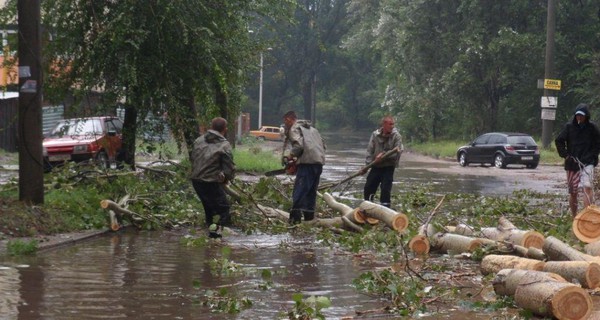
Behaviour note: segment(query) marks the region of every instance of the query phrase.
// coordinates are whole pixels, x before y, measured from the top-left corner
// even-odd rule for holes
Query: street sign
[[[557,108],[557,97],[549,96],[542,96],[541,99],[541,107],[544,108],[553,108],[553,109]]]
[[[541,119],[544,120],[555,120],[556,113],[556,109],[541,109]]]
[[[555,90],[560,90],[561,88],[561,80],[553,79],[544,79],[544,89]]]

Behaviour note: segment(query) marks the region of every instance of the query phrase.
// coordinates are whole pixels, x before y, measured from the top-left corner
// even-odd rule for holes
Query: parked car
[[[507,165],[516,164],[524,165],[528,168],[535,168],[539,165],[540,154],[538,146],[533,138],[529,134],[519,133],[494,132],[484,134],[478,137],[469,144],[461,147],[457,151],[457,159],[459,164],[464,167],[471,163],[477,163],[494,165],[498,168],[506,168]]]
[[[250,135],[254,136],[261,140],[282,140],[283,138],[283,129],[282,127],[270,126],[263,126],[258,130],[253,130],[249,131]]]
[[[44,161],[47,170],[66,161],[72,161],[79,162],[89,160],[95,161],[101,166],[106,167],[121,160],[120,158],[123,145],[122,138],[122,122],[119,118],[110,116],[104,116],[100,117],[78,118],[60,120],[45,136],[43,142]]]

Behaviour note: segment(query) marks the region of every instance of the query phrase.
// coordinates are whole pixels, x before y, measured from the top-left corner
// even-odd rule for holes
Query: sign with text
[[[555,120],[556,114],[556,110],[554,109],[541,109],[541,119],[544,120]]]
[[[544,89],[555,90],[560,90],[561,88],[561,80],[553,79],[544,79]]]
[[[541,99],[541,107],[544,108],[553,108],[553,109],[557,108],[557,97],[549,96],[542,96]]]

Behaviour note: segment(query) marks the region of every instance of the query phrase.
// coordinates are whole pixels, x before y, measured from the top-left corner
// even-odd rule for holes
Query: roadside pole
[[[547,21],[546,47],[545,66],[545,71],[543,87],[544,89],[544,95],[542,98],[541,108],[542,130],[542,147],[545,149],[549,149],[552,140],[553,126],[555,119],[557,103],[557,97],[553,95],[552,90],[560,90],[560,80],[553,79],[554,75],[554,44],[555,26],[556,22],[555,13],[558,0],[548,0]]]
[[[41,41],[40,6],[40,0],[18,0],[17,6],[18,18],[19,103],[18,120],[19,175],[19,200],[31,204],[44,204],[44,181],[42,138],[42,94]]]

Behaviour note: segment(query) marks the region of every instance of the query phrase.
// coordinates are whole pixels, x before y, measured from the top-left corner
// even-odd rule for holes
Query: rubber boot
[[[290,211],[289,224],[292,225],[301,223],[302,215],[302,213],[300,209],[293,209]]]
[[[305,222],[306,221],[310,221],[314,219],[314,211],[304,210],[302,210],[302,214],[303,214]]]

